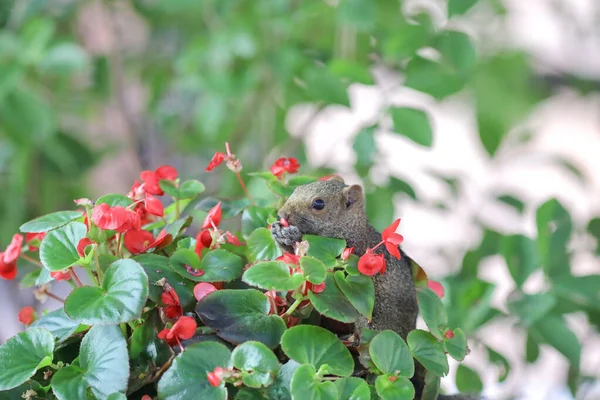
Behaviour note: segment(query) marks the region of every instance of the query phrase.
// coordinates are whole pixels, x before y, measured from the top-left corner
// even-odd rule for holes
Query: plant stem
[[[75,272],[73,267],[70,267],[69,270],[73,278],[77,283],[77,285],[80,287],[84,285],[82,283]]]
[[[256,205],[247,188],[239,172],[236,172],[236,175],[237,179],[245,194],[248,198],[253,206],[255,206]]]
[[[117,253],[117,257],[122,258],[122,247],[124,234],[122,233],[118,233],[118,242]]]
[[[99,283],[100,285],[103,281],[103,272],[100,265],[98,253],[97,249],[98,248],[94,249],[94,255],[98,277]]]
[[[290,307],[290,308],[283,314],[287,316],[292,314],[297,308],[304,299],[305,298],[301,298],[296,300],[295,301]]]
[[[65,302],[65,300],[49,292],[46,292],[46,294],[47,296],[56,300],[63,303]]]
[[[178,200],[176,199],[174,199],[175,203],[176,213],[176,219],[178,219],[180,215],[180,205]]]
[[[376,246],[371,249],[371,251],[373,251],[383,244],[384,242],[385,241],[381,241],[381,242],[376,245]]]
[[[36,260],[29,256],[25,254],[20,254],[20,257],[29,262],[33,264],[43,268],[43,264],[40,261]]]

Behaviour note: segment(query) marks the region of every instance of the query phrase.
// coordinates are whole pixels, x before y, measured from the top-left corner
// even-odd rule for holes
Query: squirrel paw
[[[272,236],[277,243],[284,249],[289,252],[293,253],[294,243],[302,241],[302,234],[298,228],[298,227],[291,225],[287,226],[283,226],[280,222],[276,221],[271,226],[271,232]]]

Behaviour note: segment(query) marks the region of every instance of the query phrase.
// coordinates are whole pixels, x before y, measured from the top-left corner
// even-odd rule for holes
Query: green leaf
[[[416,201],[418,198],[416,193],[411,185],[404,181],[395,177],[391,177],[389,186],[392,191],[396,193],[400,192],[407,194],[411,198]]]
[[[465,13],[473,6],[479,1],[477,0],[448,0],[448,16],[451,17],[455,15],[461,15]]]
[[[375,126],[371,126],[363,129],[358,133],[354,140],[353,148],[356,158],[355,166],[359,175],[366,175],[373,164],[373,157],[376,152],[376,145],[374,137]]]
[[[12,389],[5,391],[0,392],[0,400],[21,400],[23,399],[22,395],[26,392],[30,390],[35,392],[34,400],[47,399],[55,399],[46,393],[44,388],[36,381],[32,380],[29,380],[24,383]]]
[[[192,198],[204,192],[205,191],[205,187],[200,181],[196,180],[187,180],[180,184],[179,191],[179,198],[184,199]]]
[[[188,279],[198,282],[220,282],[224,281],[229,282],[241,276],[245,262],[237,255],[223,249],[218,249],[212,250],[205,254],[201,261],[193,250],[186,249],[179,249],[171,256],[170,265],[175,272]]]
[[[560,277],[569,274],[570,264],[567,249],[567,245],[570,239],[572,230],[572,222],[569,213],[558,200],[554,199],[548,201],[539,207],[536,214],[536,218],[538,230],[538,248],[542,263],[545,272],[551,279]]]
[[[596,255],[600,255],[600,218],[595,218],[591,220],[590,220],[587,227],[587,231],[596,239],[597,244],[596,251]]]
[[[445,339],[445,344],[446,350],[451,357],[458,361],[461,361],[465,358],[467,349],[467,341],[466,336],[461,328],[457,328],[453,330],[454,336],[450,339]]]
[[[213,387],[206,377],[208,372],[212,371],[217,367],[224,367],[228,363],[231,353],[224,345],[214,342],[199,342],[189,346],[174,360],[172,365],[163,375],[158,383],[158,395],[161,400],[181,400],[198,398],[216,400],[225,400],[227,396],[227,390],[224,383],[217,387]]]
[[[497,197],[497,201],[498,200],[514,208],[521,214],[525,211],[525,204],[519,199],[513,196],[509,195],[502,195]]]
[[[480,393],[483,389],[483,385],[478,373],[474,370],[468,367],[463,364],[459,364],[456,374],[456,383],[457,387],[460,392],[470,393],[471,392],[476,393]]]
[[[574,366],[578,367],[580,362],[581,354],[581,345],[576,337],[566,324],[562,317],[549,314],[538,320],[531,326],[529,331],[531,334],[552,346],[566,357]]]
[[[410,108],[401,108],[395,107],[390,110],[394,126],[394,130],[398,133],[410,139],[414,142],[423,146],[431,147],[433,143],[433,132],[427,114],[421,110]]]
[[[369,353],[373,362],[379,370],[386,374],[397,375],[403,376],[409,378],[414,375],[414,361],[407,345],[399,335],[390,330],[384,330],[372,339],[369,345]]]
[[[358,320],[359,314],[349,301],[344,295],[336,284],[332,273],[328,273],[325,283],[326,286],[324,291],[318,294],[311,291],[308,292],[308,296],[315,309],[321,314],[341,322],[348,323],[354,322]]]
[[[437,400],[439,392],[441,378],[433,374],[428,370],[425,375],[425,386],[424,386],[421,398],[423,400]]]
[[[525,324],[530,325],[540,319],[544,318],[556,304],[556,299],[552,293],[538,293],[534,295],[523,294],[520,298],[516,298],[508,301],[507,306],[510,312],[520,317]]]
[[[313,257],[307,256],[301,257],[299,262],[304,274],[306,280],[314,284],[321,284],[325,279],[327,274],[327,270],[324,264],[319,260]]]
[[[198,302],[195,310],[204,324],[216,330],[218,336],[231,343],[236,344],[251,340],[260,341],[271,349],[278,346],[282,334],[286,328],[285,322],[278,315],[269,315],[270,307],[269,299],[262,293],[254,289],[240,290],[229,290],[225,289],[211,293]]]
[[[382,400],[412,400],[415,396],[415,390],[413,385],[409,379],[402,376],[398,377],[387,375],[382,375],[377,377],[375,384],[377,393]]]
[[[431,60],[417,56],[415,56],[408,64],[406,68],[406,79],[404,83],[405,86],[430,95],[437,99],[442,99],[451,95],[461,90],[464,85],[463,79],[456,74],[450,67],[444,66]]]
[[[374,306],[375,290],[373,280],[372,278],[364,275],[350,275],[346,276],[342,271],[335,271],[334,276],[335,282],[345,297],[359,313],[371,321]]]
[[[80,323],[69,318],[66,314],[63,307],[60,308],[42,316],[31,324],[29,329],[34,328],[43,328],[51,332],[58,342],[62,342],[69,338],[79,327]]]
[[[161,297],[164,292],[162,281],[163,277],[166,283],[170,284],[176,292],[183,307],[185,308],[196,302],[193,293],[195,283],[189,280],[183,279],[181,275],[176,273],[170,268],[168,258],[155,254],[142,254],[132,258],[141,265],[148,277],[149,287],[149,297],[153,302],[161,304]]]
[[[444,332],[443,331],[448,323],[447,315],[443,304],[440,299],[432,290],[427,287],[420,287],[417,291],[417,295],[420,313],[431,332],[437,339],[442,340]]]
[[[0,376],[0,391],[2,391],[14,388],[24,383],[40,368],[50,365],[53,359],[54,345],[54,338],[48,330],[39,328],[31,328],[8,339],[4,344],[0,346]]]
[[[42,216],[34,219],[21,225],[19,229],[22,233],[30,232],[47,232],[53,229],[61,227],[78,218],[82,217],[81,212],[75,211],[61,211]]]
[[[371,396],[369,387],[365,380],[359,378],[353,377],[348,377],[346,378],[338,379],[334,382],[337,388],[339,395],[339,400],[370,400]]]
[[[488,351],[488,357],[490,362],[501,368],[501,373],[498,381],[503,383],[506,379],[510,371],[510,364],[506,358],[501,354],[486,346]]]
[[[134,202],[130,198],[124,195],[120,194],[108,194],[102,196],[96,200],[96,204],[107,204],[111,207],[119,206],[124,207],[130,206]]]
[[[349,376],[353,373],[354,363],[351,354],[344,344],[331,332],[321,327],[309,325],[299,325],[286,330],[281,339],[281,346],[284,353],[290,358],[301,364],[311,364],[316,368],[320,368],[325,365],[327,366],[327,373],[340,376]]]
[[[339,104],[348,107],[350,106],[347,88],[338,77],[326,69],[324,68],[311,67],[304,70],[303,79],[308,95],[308,99],[314,102],[323,102],[326,104]]]
[[[267,290],[287,291],[296,289],[302,285],[305,279],[303,275],[299,273],[290,273],[290,267],[281,261],[272,261],[270,262],[261,262],[252,266],[245,271],[242,277],[242,281],[252,286]]]
[[[268,224],[267,220],[271,217],[275,216],[278,211],[274,208],[266,208],[254,206],[250,206],[243,211],[242,216],[242,233],[246,239],[253,232],[259,228],[266,228]]]
[[[554,293],[559,297],[568,301],[574,304],[578,307],[588,308],[592,308],[600,311],[600,275],[585,275],[581,276],[564,276],[553,282]]]
[[[160,319],[159,310],[156,308],[146,315],[146,319],[143,324],[139,325],[134,329],[130,339],[129,356],[131,360],[131,366],[132,374],[149,373],[150,367],[163,365],[168,362],[173,353],[169,345],[163,340],[158,338],[157,334],[162,328],[163,324]],[[132,389],[130,383],[129,390]]]
[[[530,331],[527,335],[526,346],[526,361],[529,363],[535,363],[537,360],[539,356],[539,345],[532,335]]]
[[[430,42],[432,32],[426,24],[414,24],[399,20],[395,20],[395,28],[391,33],[384,38],[381,47],[385,59],[394,62],[405,62],[408,57],[413,57],[420,48],[427,46]]]
[[[360,62],[342,59],[332,59],[328,64],[329,71],[334,75],[344,80],[345,79],[350,81],[367,85],[372,85],[374,81],[373,77],[368,67]]]
[[[293,192],[294,188],[287,186],[282,182],[278,180],[270,180],[272,181],[267,181],[267,187],[277,195],[281,197],[286,198],[290,196]]]
[[[293,375],[300,365],[295,360],[290,360],[281,367],[273,384],[266,388],[264,393],[269,400],[291,400],[290,388]]]
[[[176,199],[180,199],[180,192],[173,181],[169,180],[160,180],[159,182],[159,186],[165,193],[166,194]]]
[[[116,393],[112,393],[112,394],[108,396],[107,400],[127,400],[127,398],[124,393],[117,392]]]
[[[449,369],[448,361],[441,344],[428,332],[418,329],[412,331],[408,334],[407,341],[412,354],[427,370],[438,376],[443,376],[447,374]]]
[[[271,235],[270,231],[266,228],[258,228],[248,238],[247,243],[250,261],[268,260],[272,260],[282,255],[282,251],[277,245]]]
[[[440,52],[444,58],[456,71],[464,76],[468,76],[473,70],[476,64],[476,52],[469,36],[463,32],[453,31],[445,31],[437,40],[436,47]]]
[[[241,371],[243,383],[247,386],[254,388],[266,387],[272,384],[277,375],[280,365],[278,359],[272,351],[262,343],[258,342],[248,341],[235,348],[231,356],[231,365]]]
[[[319,377],[317,377],[315,367],[309,364],[304,364],[297,369],[291,381],[291,391],[293,399],[329,400],[337,400],[339,397],[337,388],[332,381],[321,381]]]
[[[501,252],[505,259],[509,270],[518,288],[521,288],[529,276],[535,271],[538,266],[540,261],[535,241],[523,235],[512,235],[503,237],[501,244]]]
[[[140,318],[145,303],[148,297],[148,278],[140,264],[132,259],[121,259],[112,263],[106,272],[101,287],[91,286],[85,286],[74,289],[65,301],[65,312],[72,319],[89,325],[102,324],[115,324],[127,322]]]
[[[85,224],[78,222],[71,222],[47,233],[41,243],[39,252],[41,261],[45,268],[51,271],[61,271],[73,265],[79,261],[80,257],[77,252],[77,246],[80,240],[86,236],[87,230]]]
[[[333,267],[336,263],[336,258],[341,255],[346,246],[345,240],[311,235],[304,235],[302,239],[308,241],[309,245],[309,249],[307,255],[318,259],[324,263],[327,268]]]
[[[126,392],[129,375],[129,362],[127,350],[127,344],[119,327],[115,325],[99,326],[92,327],[82,340],[80,349],[79,366],[73,365],[63,368],[56,372],[52,379],[52,389],[59,400],[82,399],[87,398],[86,394],[88,387],[97,399],[105,399],[110,395],[116,392]]]

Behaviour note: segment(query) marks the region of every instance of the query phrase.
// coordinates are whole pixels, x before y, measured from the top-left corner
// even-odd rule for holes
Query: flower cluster
[[[383,230],[382,235],[382,241],[375,246],[366,250],[365,254],[359,259],[358,268],[361,273],[368,276],[374,275],[380,272],[383,274],[386,270],[386,264],[384,254],[374,252],[377,248],[383,244],[388,252],[397,259],[401,258],[400,250],[398,246],[404,241],[403,236],[395,232],[400,224],[400,219],[396,219],[390,226]]]

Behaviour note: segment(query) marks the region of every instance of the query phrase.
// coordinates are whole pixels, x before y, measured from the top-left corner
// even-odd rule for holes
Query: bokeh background
[[[348,182],[364,184],[370,220],[380,229],[400,217],[405,250],[434,278],[444,282],[450,320],[466,329],[472,351],[459,372],[455,364],[442,386],[449,391],[482,388],[489,399],[600,399],[600,246],[600,3],[596,0],[303,0],[0,0],[0,243],[2,250],[21,224],[36,215],[74,207],[71,199],[127,192],[141,170],[173,164],[183,177],[203,180],[209,195],[231,198],[242,195],[234,176],[224,168],[208,174],[203,170],[215,151],[222,151],[227,140],[244,163],[244,172],[267,169],[278,156],[298,157],[304,174],[340,173]],[[51,299],[40,305],[29,289],[16,281],[0,281],[0,343],[24,327],[16,321],[19,308],[32,304],[40,311],[61,306]],[[250,190],[257,196],[269,196],[263,181],[249,179]],[[20,260],[19,278],[36,268]],[[53,292],[66,295],[69,286],[63,282],[54,284]],[[406,107],[420,112],[406,115]]]

